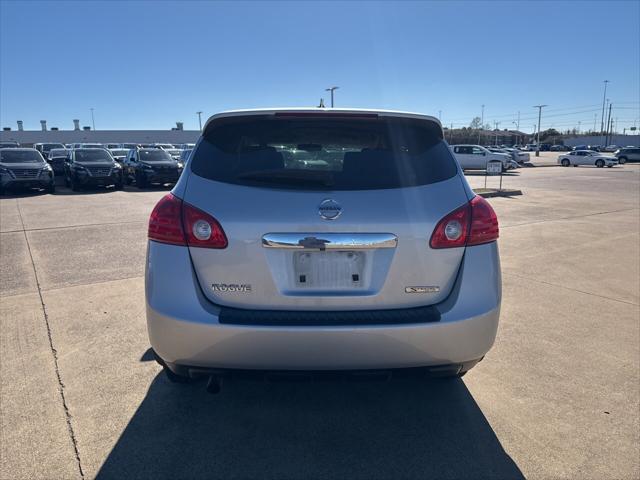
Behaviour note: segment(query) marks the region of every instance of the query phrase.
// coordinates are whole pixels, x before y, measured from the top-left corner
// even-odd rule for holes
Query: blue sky
[[[518,110],[521,114],[520,130],[531,131],[538,117],[532,105],[546,103],[541,128],[593,127],[595,113],[599,126],[604,79],[610,80],[607,97],[611,99],[620,130],[633,125],[640,115],[640,1],[501,2],[285,2],[114,2],[0,1],[0,124],[16,128],[16,120],[23,120],[27,129],[39,129],[39,120],[48,119],[48,125],[70,130],[73,117],[90,126],[90,107],[95,109],[96,129],[167,129],[182,120],[188,129],[198,128],[196,111],[203,110],[203,118],[222,110],[253,107],[317,105],[327,86],[337,85],[336,106],[401,109],[439,115],[445,125],[466,126],[485,104],[485,123],[500,122],[499,128],[514,128]]]

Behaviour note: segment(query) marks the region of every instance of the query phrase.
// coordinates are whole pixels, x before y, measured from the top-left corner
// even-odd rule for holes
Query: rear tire
[[[619,157],[618,160],[621,165],[627,162],[627,158],[625,157]]]
[[[568,167],[570,166],[570,162],[567,158],[561,160],[561,165],[564,167]]]
[[[602,160],[597,160],[595,164],[597,168],[603,168],[604,166],[604,161]]]

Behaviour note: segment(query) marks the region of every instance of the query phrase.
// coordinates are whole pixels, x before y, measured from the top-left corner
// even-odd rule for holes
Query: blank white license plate
[[[294,252],[294,270],[296,285],[299,287],[322,288],[358,288],[362,286],[365,257],[364,252],[350,251],[326,251],[322,252]]]

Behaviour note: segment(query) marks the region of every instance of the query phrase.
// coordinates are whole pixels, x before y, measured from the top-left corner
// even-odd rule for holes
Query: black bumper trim
[[[344,311],[319,311],[253,310],[222,307],[218,318],[219,324],[265,326],[345,326],[414,324],[431,323],[440,321],[440,311],[434,306],[384,310]]]

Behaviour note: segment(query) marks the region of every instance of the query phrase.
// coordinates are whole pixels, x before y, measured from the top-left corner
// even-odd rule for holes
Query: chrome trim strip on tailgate
[[[314,251],[337,250],[355,250],[389,248],[396,248],[397,244],[397,238],[395,235],[386,233],[267,233],[262,238],[262,246],[266,248],[310,250]]]

